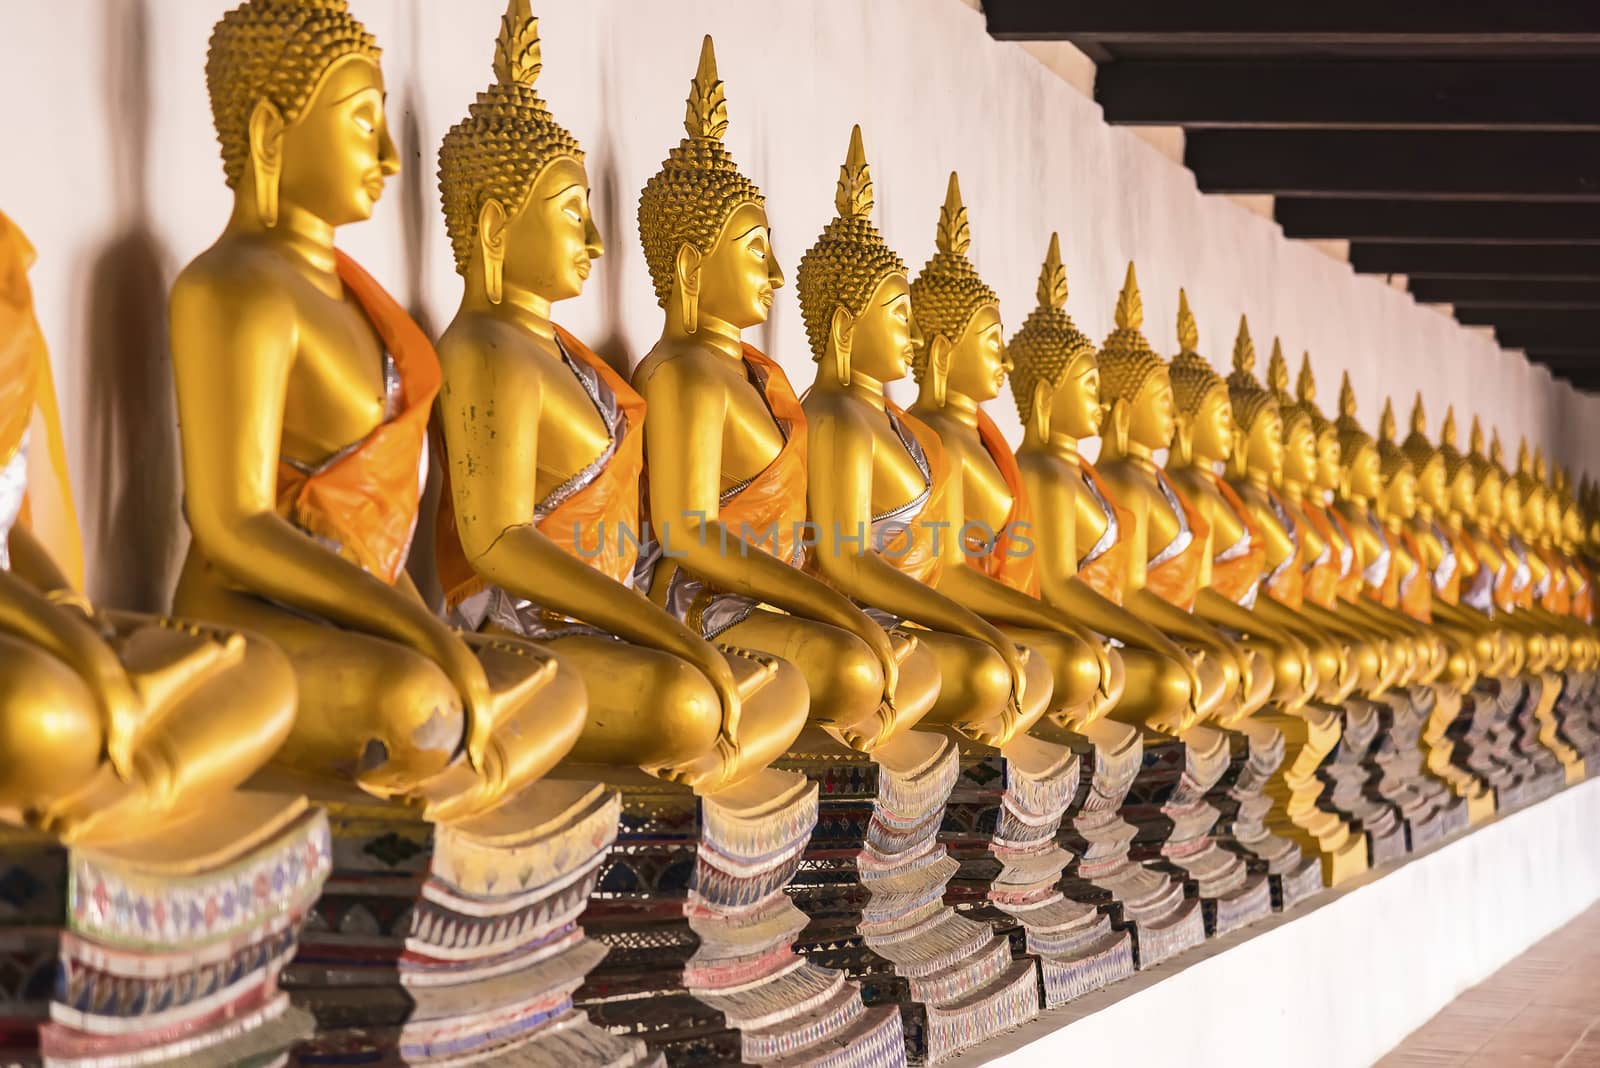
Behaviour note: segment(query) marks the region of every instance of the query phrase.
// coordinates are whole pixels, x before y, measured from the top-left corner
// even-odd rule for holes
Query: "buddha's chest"
[[[305,463],[317,463],[346,447],[363,439],[388,416],[391,389],[398,395],[398,383],[386,377],[384,352],[380,341],[364,314],[355,305],[314,292],[301,293],[296,301],[296,352],[285,386],[281,451],[285,457]]]
[[[777,424],[762,392],[747,378],[731,370],[720,376],[726,397],[725,414],[722,436],[722,489],[726,490],[748,481],[766,469],[782,450],[785,441],[784,434]]]
[[[558,352],[530,354],[530,358],[541,360],[538,454],[539,494],[541,498],[581,471],[604,453],[610,442],[608,424],[600,409],[598,387],[581,379]]]
[[[928,486],[927,477],[907,443],[886,416],[873,421],[871,432],[872,466],[871,510],[874,517],[887,515],[917,499]]]
[[[962,483],[964,521],[982,524],[998,532],[1010,518],[1014,502],[1012,489],[975,430],[962,426],[946,432],[942,440],[961,473]]]

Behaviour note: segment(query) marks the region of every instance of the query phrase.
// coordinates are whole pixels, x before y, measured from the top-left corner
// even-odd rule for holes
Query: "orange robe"
[[[1113,603],[1122,604],[1124,588],[1127,580],[1129,547],[1127,536],[1135,521],[1133,513],[1120,504],[1091,463],[1080,458],[1078,462],[1086,486],[1097,498],[1107,520],[1106,530],[1101,543],[1089,548],[1079,560],[1077,574],[1089,587]]]
[[[1015,589],[1037,597],[1040,591],[1036,557],[1026,547],[1027,537],[1032,528],[1032,515],[1019,467],[1014,455],[1000,431],[989,416],[980,408],[977,412],[977,428],[981,442],[1000,472],[1012,498],[1011,508],[988,551],[980,556],[969,556],[969,560],[987,575]]]
[[[1213,472],[1207,473],[1245,531],[1239,542],[1213,554],[1211,587],[1230,601],[1251,607],[1259,590],[1265,565],[1266,550],[1259,530],[1243,502],[1231,485]]]
[[[643,464],[645,401],[621,376],[573,335],[556,325],[555,333],[568,358],[592,372],[610,393],[618,409],[620,423],[601,467],[546,510],[542,502],[533,518],[533,526],[563,549],[617,582],[630,583],[638,552],[640,486]],[[474,571],[462,548],[456,521],[447,465],[437,520],[436,543],[439,575],[449,608],[487,588],[489,583]]]
[[[797,566],[804,562],[799,535],[807,518],[806,420],[798,398],[779,365],[749,344],[743,345],[743,358],[785,440],[782,448],[767,466],[744,485],[722,495],[717,518],[729,533],[739,538],[748,532],[745,544]],[[712,637],[746,618],[758,603],[752,599],[710,587],[681,569],[679,559],[661,554],[662,546],[656,545],[642,564],[648,580],[640,583],[654,600],[702,635]]]
[[[942,516],[951,474],[948,457],[937,434],[924,423],[889,401],[887,410],[898,431],[909,434],[921,450],[926,467],[926,490],[914,512],[908,508],[898,510],[872,524],[872,548],[898,570],[925,584],[936,585],[943,564],[935,543],[939,528],[921,518]]]
[[[1432,622],[1431,610],[1433,589],[1431,574],[1427,568],[1419,544],[1409,531],[1401,530],[1400,541],[1406,552],[1410,556],[1411,566],[1407,573],[1398,577],[1396,584],[1397,603],[1401,610],[1413,618],[1425,623]],[[1397,570],[1393,565],[1392,561],[1390,570]]]
[[[422,488],[426,477],[426,436],[432,405],[441,381],[440,365],[431,343],[411,318],[377,282],[344,253],[337,252],[337,270],[342,283],[375,328],[400,378],[400,411],[365,437],[310,472],[281,459],[278,467],[277,509],[289,522],[329,544],[338,554],[392,585],[402,574],[418,518]]]
[[[1170,544],[1156,551],[1147,564],[1146,587],[1165,600],[1187,611],[1192,610],[1199,591],[1199,577],[1208,541],[1209,525],[1203,517],[1170,482],[1159,468],[1155,472],[1163,493],[1179,516],[1183,528]]]
[[[1308,504],[1302,511],[1323,542],[1324,548],[1320,556],[1305,566],[1304,572],[1303,595],[1309,601],[1326,609],[1333,610],[1337,608],[1342,569],[1337,535],[1324,509]]]
[[[15,517],[48,549],[54,562],[75,587],[83,587],[83,551],[70,487],[63,437],[47,349],[35,313],[27,271],[36,258],[32,245],[8,217],[0,212],[0,472],[15,462],[26,488]],[[9,531],[0,526],[0,550]]]

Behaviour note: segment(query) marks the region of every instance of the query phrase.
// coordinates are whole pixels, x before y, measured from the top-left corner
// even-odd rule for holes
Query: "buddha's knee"
[[[811,691],[812,720],[841,728],[852,727],[875,715],[883,698],[885,683],[882,666],[868,644],[848,632],[830,627],[818,640],[823,647],[821,663],[826,666],[819,679],[816,673],[808,673],[807,678]]]
[[[1285,700],[1300,692],[1306,682],[1304,670],[1306,661],[1302,659],[1297,649],[1286,643],[1273,645],[1265,650],[1268,665],[1272,675],[1273,684],[1272,691],[1275,698]],[[1316,658],[1321,649],[1320,645],[1311,652],[1311,663],[1321,664]]]
[[[444,770],[457,755],[465,735],[466,717],[460,696],[437,664],[407,651],[397,656],[386,677],[390,680],[377,702],[377,718],[367,726],[366,737],[359,740],[356,773],[361,782],[376,785],[387,783],[404,790]]]
[[[1051,703],[1054,708],[1068,709],[1080,707],[1093,700],[1101,688],[1102,674],[1100,661],[1088,644],[1072,635],[1050,635],[1045,643],[1034,643],[1030,635],[1030,643],[1049,660],[1052,673],[1054,691]]]
[[[640,746],[636,762],[645,766],[677,766],[704,755],[715,747],[722,720],[722,707],[717,693],[703,673],[688,663],[675,657],[656,657],[647,676],[648,692],[656,714],[638,735]]]
[[[972,657],[964,680],[945,680],[946,690],[964,690],[969,696],[969,719],[973,722],[980,722],[999,717],[1005,710],[1013,692],[1013,677],[1008,665],[998,652],[988,646],[977,646],[972,651]]]
[[[1172,731],[1188,726],[1188,720],[1195,701],[1191,679],[1182,666],[1169,658],[1152,656],[1154,670],[1152,674],[1153,710],[1160,721]]]
[[[0,636],[0,808],[39,808],[65,795],[88,780],[99,767],[104,746],[103,725],[98,704],[85,683],[61,661],[25,643]]]

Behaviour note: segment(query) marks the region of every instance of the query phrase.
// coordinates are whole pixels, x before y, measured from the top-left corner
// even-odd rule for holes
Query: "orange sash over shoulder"
[[[635,541],[628,535],[639,535],[640,484],[643,467],[645,400],[629,383],[574,335],[557,325],[554,331],[568,357],[592,370],[612,393],[625,423],[605,467],[535,522],[535,528],[559,546],[617,582],[629,581],[638,554]],[[488,583],[471,568],[460,542],[446,465],[438,514],[436,540],[438,571],[449,608],[485,589]]]
[[[433,345],[400,305],[364,270],[340,251],[336,267],[342,284],[370,320],[395,366],[401,382],[401,411],[362,440],[310,473],[281,460],[278,469],[277,505],[279,513],[300,528],[335,545],[340,555],[391,584],[402,573],[418,517],[428,421],[442,375]]]
[[[1572,567],[1574,588],[1570,606],[1570,614],[1582,621],[1592,624],[1594,613],[1594,597],[1593,593],[1594,577],[1588,566],[1579,560],[1573,560]]]
[[[754,372],[772,416],[784,431],[785,442],[770,464],[720,504],[717,519],[732,535],[737,536],[743,531],[755,536],[750,545],[790,563],[797,563],[798,532],[807,515],[806,420],[800,402],[780,365],[746,342],[743,347],[744,361]],[[676,558],[664,557],[654,571],[649,592],[651,599],[666,605],[673,578],[679,570]]]
[[[1264,583],[1266,591],[1274,600],[1291,608],[1298,609],[1303,605],[1305,576],[1301,565],[1304,543],[1298,531],[1292,529],[1292,519],[1287,506],[1275,491],[1268,489],[1273,505],[1282,517],[1286,532],[1290,537],[1293,547],[1290,555],[1269,573]]]
[[[1224,560],[1222,556],[1231,548],[1213,545],[1212,586],[1219,594],[1236,603],[1242,602],[1261,578],[1265,567],[1266,550],[1259,530],[1237,493],[1227,481],[1214,473],[1209,473],[1211,479],[1245,530],[1246,549]]]
[[[1114,522],[1116,533],[1114,540],[1100,552],[1086,555],[1078,561],[1077,576],[1100,595],[1117,604],[1122,604],[1124,589],[1127,581],[1129,544],[1127,536],[1136,520],[1132,512],[1121,505],[1090,462],[1080,457],[1078,461],[1083,477],[1099,496],[1109,510],[1108,527]]]
[[[1402,530],[1400,540],[1412,563],[1410,571],[1396,580],[1398,606],[1404,613],[1424,623],[1432,622],[1431,609],[1433,592],[1432,579],[1420,546],[1409,530]],[[1395,570],[1397,560],[1391,564],[1391,571]]]
[[[1337,586],[1339,597],[1353,602],[1361,596],[1364,585],[1364,578],[1355,547],[1354,537],[1346,519],[1330,505],[1320,509],[1331,522],[1339,540],[1335,542],[1335,548],[1338,552],[1342,541],[1340,576]],[[1347,557],[1350,565],[1345,567],[1343,560]]]
[[[1146,586],[1155,594],[1186,611],[1192,610],[1198,592],[1201,567],[1208,544],[1209,525],[1203,517],[1166,478],[1158,468],[1156,476],[1181,509],[1188,528],[1188,542],[1180,545],[1176,542],[1157,551],[1147,565]]]
[[[1312,603],[1331,610],[1337,607],[1341,565],[1335,532],[1328,517],[1316,505],[1309,505],[1301,511],[1326,547],[1319,558],[1304,567],[1304,597]]]
[[[0,212],[0,469],[12,461],[28,435],[27,489],[18,518],[50,552],[54,563],[77,588],[83,586],[83,555],[75,508],[71,494],[64,444],[47,348],[36,318],[27,271],[35,260],[34,249],[19,228]]]
[[[1025,552],[1018,549],[1019,542],[1027,542],[1032,526],[1032,515],[1017,461],[1006,440],[992,419],[980,407],[977,412],[977,427],[980,439],[1002,476],[1012,496],[1012,505],[989,553],[972,561],[986,574],[1015,589],[1036,597],[1039,593],[1039,581],[1035,556],[1031,551]]]
[[[1542,607],[1558,615],[1565,615],[1569,613],[1571,604],[1571,592],[1565,560],[1550,547],[1540,546],[1533,550],[1539,554],[1549,571],[1548,587],[1541,601]]]
[[[880,556],[901,572],[925,584],[932,585],[938,581],[943,561],[935,550],[936,528],[927,519],[937,520],[942,516],[951,473],[948,457],[937,434],[924,423],[890,402],[888,406],[894,417],[922,448],[929,469],[927,497],[917,515],[905,517],[900,532],[892,533],[887,529],[893,521],[885,521],[882,545],[875,541]],[[874,536],[876,540],[879,524],[874,524]]]

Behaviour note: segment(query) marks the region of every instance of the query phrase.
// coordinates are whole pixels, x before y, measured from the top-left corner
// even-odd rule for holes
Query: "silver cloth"
[[[1114,507],[1103,495],[1093,479],[1080,470],[1080,478],[1104,516],[1106,525],[1102,535],[1077,563],[1080,570],[1101,557],[1115,545],[1120,535],[1119,526]]]
[[[885,412],[894,431],[921,474],[924,484],[922,490],[909,502],[874,516],[871,523],[871,551],[882,553],[884,546],[901,534],[910,537],[912,524],[921,514],[929,499],[933,488],[931,467],[921,443],[906,430],[902,422],[890,410]],[[899,626],[905,619],[875,607],[857,602],[862,611],[886,630]]]
[[[1147,568],[1156,568],[1180,555],[1191,545],[1194,536],[1188,521],[1187,514],[1177,493],[1170,485],[1165,474],[1157,468],[1156,475],[1158,485],[1177,521],[1179,528],[1177,533],[1169,544],[1148,561]]]
[[[1431,574],[1435,591],[1443,590],[1455,574],[1458,564],[1457,557],[1450,539],[1436,521],[1431,524],[1434,535],[1442,547],[1442,558]]]
[[[0,470],[0,570],[10,570],[9,537],[19,518],[27,489],[27,464],[29,447],[29,433],[25,429],[16,449]]]

